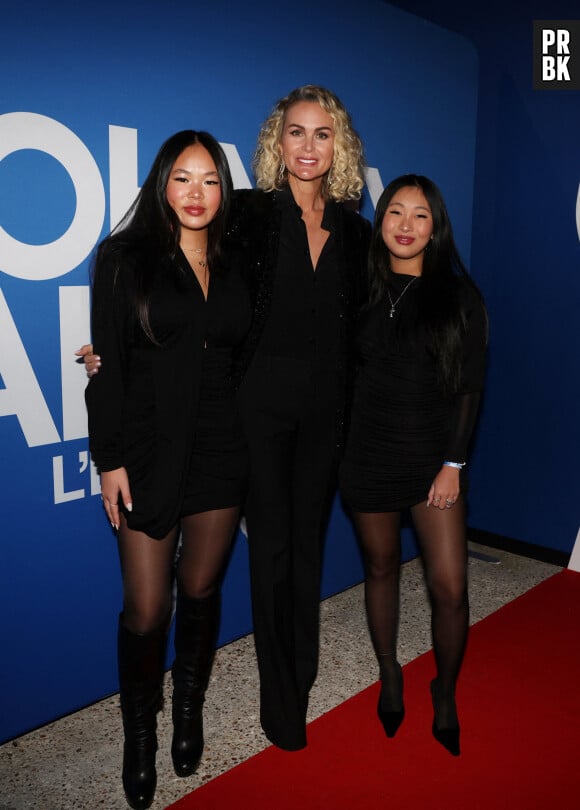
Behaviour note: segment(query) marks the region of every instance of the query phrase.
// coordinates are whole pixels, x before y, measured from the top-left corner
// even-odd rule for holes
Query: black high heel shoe
[[[450,727],[439,727],[437,723],[437,714],[439,697],[437,693],[437,683],[435,678],[430,685],[434,714],[432,729],[433,736],[448,752],[454,756],[460,756],[460,728],[458,722]]]
[[[401,709],[393,711],[383,709],[381,704],[382,690],[378,700],[377,713],[380,721],[383,726],[385,733],[388,738],[393,738],[401,725],[405,715],[405,710],[403,702],[403,683],[402,670],[400,664],[397,664],[398,679],[401,698]]]

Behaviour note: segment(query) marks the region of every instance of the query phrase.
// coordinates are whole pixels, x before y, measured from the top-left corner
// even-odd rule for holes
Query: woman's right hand
[[[119,508],[120,498],[128,512],[132,511],[132,501],[127,473],[125,467],[121,467],[114,470],[101,473],[101,492],[104,507],[112,527],[117,531],[120,525],[119,514]]]
[[[101,365],[101,357],[93,353],[93,344],[86,344],[74,353],[79,357],[83,358],[87,375],[89,378],[98,373],[98,370]]]

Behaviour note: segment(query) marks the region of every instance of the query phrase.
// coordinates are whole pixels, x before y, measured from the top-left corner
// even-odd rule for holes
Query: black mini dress
[[[417,322],[417,297],[421,281],[419,277],[405,291],[390,318],[390,302],[383,300],[362,314],[357,341],[358,360],[350,425],[344,456],[339,473],[340,491],[348,507],[354,511],[367,512],[397,511],[426,500],[431,484],[445,460],[464,462],[474,423],[481,389],[483,385],[487,324],[483,302],[472,286],[458,279],[458,291],[466,319],[465,333],[463,338],[461,380],[458,390],[452,395],[444,395],[438,378],[437,367],[426,331]],[[413,277],[389,272],[388,280],[392,301],[396,300]]]
[[[181,515],[240,505],[244,496],[248,469],[247,446],[242,430],[234,387],[232,383],[232,368],[234,351],[244,338],[250,322],[250,301],[238,289],[236,295],[229,284],[226,289],[219,278],[215,284],[212,278],[206,304],[207,309],[206,334],[202,360],[200,391],[194,437]]]
[[[211,274],[207,301],[194,274],[180,250],[174,260],[153,261],[142,250],[109,255],[97,268],[93,287],[92,320],[94,349],[103,359],[101,370],[90,381],[86,391],[91,455],[100,472],[126,467],[133,503],[132,512],[124,511],[129,527],[161,540],[183,515],[238,505],[242,503],[246,482],[246,448],[236,404],[232,372],[233,358],[251,324],[251,303],[244,283],[236,272],[219,268]],[[136,312],[140,280],[147,272],[153,276],[149,297],[149,319],[154,341],[146,335]]]

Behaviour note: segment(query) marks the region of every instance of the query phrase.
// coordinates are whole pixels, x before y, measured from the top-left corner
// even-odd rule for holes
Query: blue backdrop
[[[469,261],[475,150],[477,62],[473,48],[462,38],[375,0],[353,3],[322,0],[294,13],[273,12],[271,2],[256,1],[241,10],[226,2],[195,9],[172,0],[161,3],[103,0],[93,10],[75,2],[42,3],[25,0],[2,12],[0,52],[2,79],[0,94],[0,478],[2,553],[0,592],[2,660],[0,692],[0,740],[7,739],[116,691],[115,629],[121,596],[115,540],[102,511],[97,480],[88,458],[83,392],[87,381],[72,352],[89,337],[88,263],[91,252],[132,201],[162,140],[180,128],[207,128],[226,146],[237,186],[252,185],[250,165],[257,132],[275,100],[297,85],[311,82],[329,86],[344,100],[365,143],[369,174],[361,213],[372,219],[374,201],[389,178],[409,170],[427,174],[440,184],[447,199],[461,250]],[[336,502],[329,529],[322,593],[327,595],[362,580],[360,560],[349,523]],[[224,610],[220,644],[251,631],[246,538],[239,532],[224,588]],[[405,557],[415,554],[410,534],[405,534]]]
[[[533,90],[533,21],[579,19],[579,0],[491,0],[475,6],[459,0],[392,0],[396,4],[467,36],[477,49],[479,68],[477,141],[471,269],[486,298],[490,317],[490,340],[487,384],[472,455],[469,524],[479,529],[564,553],[570,552],[580,532],[578,457],[580,444],[578,349],[578,310],[580,303],[580,165],[579,161],[580,91],[563,89]],[[580,43],[577,38],[570,43],[576,64],[580,58]]]

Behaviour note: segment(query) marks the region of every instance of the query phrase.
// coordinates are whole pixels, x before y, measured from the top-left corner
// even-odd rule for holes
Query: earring
[[[327,175],[326,180],[327,187],[330,188],[334,182],[333,171],[332,167],[331,167]]]
[[[285,164],[284,160],[282,159],[279,167],[278,174],[278,182],[281,183],[284,181],[284,176],[286,167]]]

